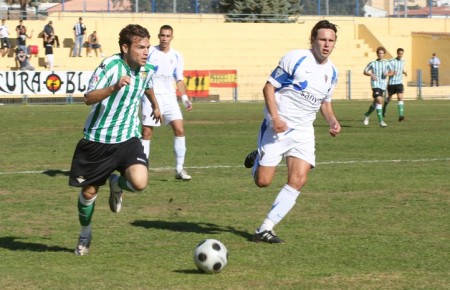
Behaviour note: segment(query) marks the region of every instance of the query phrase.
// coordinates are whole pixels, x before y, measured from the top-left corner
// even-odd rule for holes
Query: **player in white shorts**
[[[340,132],[341,127],[334,114],[331,102],[331,98],[337,82],[338,71],[328,58],[335,46],[337,29],[335,25],[326,20],[321,20],[313,27],[310,37],[311,50],[292,50],[282,57],[278,65],[268,78],[263,90],[265,101],[265,117],[260,130],[258,140],[258,149],[248,154],[244,163],[247,168],[253,167],[252,171],[255,183],[259,187],[265,187],[270,185],[275,174],[277,165],[285,158],[288,170],[288,181],[279,192],[266,218],[253,236],[254,242],[283,243],[284,241],[277,236],[273,229],[287,214],[294,206],[302,188],[306,184],[308,172],[315,166],[315,140],[313,123],[319,109],[329,125],[329,134],[334,137]]]
[[[191,176],[187,174],[184,165],[186,150],[186,145],[183,118],[177,98],[175,84],[182,95],[182,101],[187,111],[192,110],[192,104],[186,94],[186,87],[183,74],[184,66],[184,61],[182,55],[177,51],[170,47],[170,43],[173,38],[173,28],[168,25],[163,25],[160,29],[158,36],[159,40],[159,45],[151,47],[147,62],[155,66],[157,70],[153,78],[154,88],[162,119],[166,125],[170,125],[174,134],[174,149],[176,161],[176,169],[175,178],[182,180],[190,180]],[[153,134],[153,127],[161,126],[160,122],[156,122],[152,116],[152,108],[149,101],[144,98],[142,100],[142,142],[146,156],[149,160],[150,154],[151,141]]]

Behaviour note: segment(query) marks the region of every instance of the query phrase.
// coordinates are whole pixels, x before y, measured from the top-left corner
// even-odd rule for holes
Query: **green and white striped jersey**
[[[392,68],[393,71],[395,71],[395,73],[393,76],[389,77],[389,81],[388,84],[391,85],[402,84],[403,82],[403,73],[405,64],[405,60],[401,59],[394,58],[390,60],[390,61]]]
[[[386,90],[387,81],[387,77],[383,74],[393,70],[392,69],[391,65],[388,60],[374,60],[369,63],[366,67],[364,71],[367,72],[371,71],[375,75],[377,79],[375,80],[371,79],[371,87],[374,88],[378,88],[384,90]]]
[[[85,123],[84,132],[84,138],[91,141],[109,144],[121,143],[133,137],[141,138],[141,132],[140,119],[138,114],[142,98],[146,89],[153,87],[153,83],[152,78],[155,71],[155,67],[148,63],[136,70],[133,70],[121,59],[120,54],[116,54],[103,60],[99,67],[95,70],[89,82],[88,92],[98,89],[102,89],[117,83],[122,76],[127,75],[131,78],[130,83],[100,102],[92,105],[91,111]]]

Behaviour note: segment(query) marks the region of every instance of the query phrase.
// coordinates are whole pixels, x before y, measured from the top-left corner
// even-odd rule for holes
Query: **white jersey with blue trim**
[[[176,88],[174,84],[178,81],[183,80],[184,61],[182,56],[179,52],[172,48],[167,52],[162,52],[159,45],[150,47],[149,55],[146,61],[156,67],[156,72],[153,77],[154,89],[156,95],[167,94],[176,94]]]
[[[286,122],[288,127],[296,129],[312,126],[317,114],[323,102],[331,102],[331,98],[337,83],[338,71],[332,62],[328,59],[326,63],[322,64],[318,64],[314,56],[310,50],[292,50],[282,57],[277,67],[267,79],[275,88],[275,95],[279,116]],[[266,119],[271,120],[271,118],[266,109]]]

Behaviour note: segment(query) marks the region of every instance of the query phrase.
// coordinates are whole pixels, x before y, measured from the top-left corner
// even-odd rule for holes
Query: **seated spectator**
[[[25,71],[29,70],[32,71],[36,69],[29,63],[29,59],[27,54],[24,50],[20,48],[16,56],[17,61],[18,59],[19,64],[19,68],[21,71]]]
[[[56,47],[60,48],[60,44],[58,36],[56,35],[52,24],[52,21],[49,21],[47,25],[44,26],[43,35],[43,42],[44,48],[48,42],[46,41],[47,39],[48,38],[53,36],[54,41],[53,44],[53,46],[56,42]]]
[[[93,48],[94,49],[96,54],[97,57],[97,48],[100,52],[100,56],[103,57],[104,57],[101,46],[99,43],[99,40],[96,31],[92,31],[94,32],[88,37],[88,56],[91,56],[91,52]]]

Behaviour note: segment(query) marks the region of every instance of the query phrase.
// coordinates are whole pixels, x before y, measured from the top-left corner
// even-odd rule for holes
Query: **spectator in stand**
[[[88,40],[88,56],[91,57],[91,53],[94,48],[96,56],[98,56],[97,52],[97,48],[100,52],[100,56],[103,57],[104,57],[101,46],[99,43],[99,40],[96,31],[93,31],[93,33],[89,35]]]
[[[8,54],[11,46],[10,44],[9,37],[9,30],[5,22],[5,19],[2,19],[2,22],[0,26],[0,41],[1,45],[0,49],[2,57],[3,57]]]
[[[84,41],[84,37],[86,29],[86,27],[82,22],[82,17],[79,17],[79,22],[74,25],[73,29],[74,33],[75,43],[73,52],[72,56],[75,57],[78,55],[78,57],[82,57],[81,52],[83,45]]]
[[[16,26],[17,39],[17,43],[18,49],[21,49],[29,55],[29,52],[26,44],[26,40],[28,37],[28,39],[32,38],[33,30],[31,30],[31,34],[29,35],[27,34],[27,30],[25,26],[23,24],[23,20],[20,20],[19,23],[20,24]]]
[[[16,30],[17,36],[18,38],[22,30],[23,32],[23,29],[26,34],[26,28],[23,24],[23,20],[19,20],[19,25],[16,26]]]
[[[52,21],[49,21],[47,25],[45,25],[43,30],[44,46],[45,48],[46,42],[46,38],[50,36],[53,36],[54,40],[54,44],[56,44],[56,47],[59,48],[60,46],[59,38],[58,37],[55,33],[52,23]]]
[[[53,35],[51,35],[46,38],[45,53],[47,60],[46,67],[53,71],[54,66],[54,62],[53,47],[55,40]]]
[[[21,71],[25,71],[30,70],[32,71],[36,69],[29,63],[29,58],[26,52],[21,48],[19,48],[16,58],[19,64],[19,68]]]

